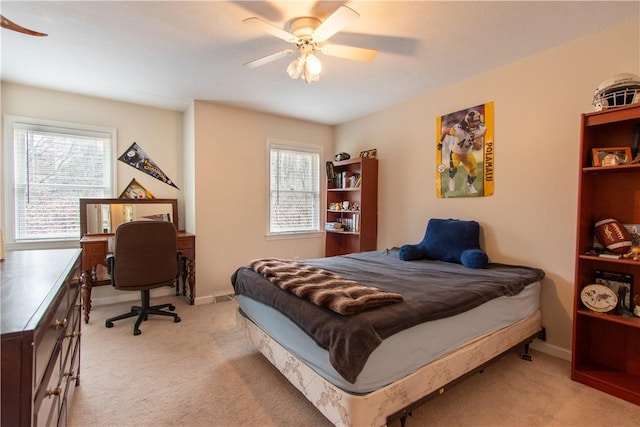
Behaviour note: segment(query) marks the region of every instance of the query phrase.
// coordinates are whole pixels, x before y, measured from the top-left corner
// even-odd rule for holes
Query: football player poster
[[[173,182],[148,156],[136,142],[135,142],[117,159],[153,177],[175,188],[179,189]]]
[[[472,197],[492,196],[494,189],[494,132],[493,123],[494,113],[493,102],[483,104],[437,117],[436,122],[437,139],[436,144],[436,190],[438,198]]]

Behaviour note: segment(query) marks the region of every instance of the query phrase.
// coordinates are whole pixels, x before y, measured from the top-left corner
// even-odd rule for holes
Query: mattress
[[[384,340],[370,355],[364,367],[353,384],[347,381],[330,365],[328,352],[320,347],[305,333],[279,311],[243,295],[238,295],[237,300],[240,310],[254,323],[285,349],[296,357],[329,383],[351,394],[366,394],[384,387],[410,375],[429,363],[446,355],[472,341],[500,330],[531,316],[539,311],[541,282],[534,282],[525,287],[523,291],[515,295],[496,298],[470,310],[453,316],[420,324],[395,334]]]

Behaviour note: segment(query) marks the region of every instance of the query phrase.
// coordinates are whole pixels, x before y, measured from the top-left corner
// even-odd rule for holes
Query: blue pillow
[[[429,220],[423,241],[415,245],[405,245],[400,249],[399,258],[403,260],[410,260],[430,258],[460,264],[470,268],[485,268],[488,262],[488,257],[481,249],[479,245],[479,237],[480,225],[475,221],[465,221],[453,219],[434,219]]]
[[[402,246],[399,251],[398,255],[400,260],[409,261],[423,259],[428,258],[428,255],[425,249],[418,245],[407,244]]]
[[[488,257],[486,253],[480,249],[469,249],[462,252],[460,260],[462,265],[466,267],[474,269],[478,269],[485,268],[488,263]]]

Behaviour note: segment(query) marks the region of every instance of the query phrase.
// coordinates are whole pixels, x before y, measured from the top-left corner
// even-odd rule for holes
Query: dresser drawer
[[[34,405],[34,415],[33,426],[50,426],[57,425],[57,421],[62,397],[62,387],[61,354],[60,347],[56,346],[51,362],[40,386],[35,392]]]
[[[183,256],[190,259],[195,259],[195,236],[180,236],[177,241],[177,249],[182,252]]]
[[[75,303],[71,305],[69,313],[67,317],[68,319],[67,326],[61,340],[62,368],[63,375],[68,377],[70,376],[75,377],[74,366],[77,348],[79,347],[80,335],[80,323],[81,316],[80,309],[80,305]]]
[[[100,264],[104,264],[108,246],[106,241],[104,242],[98,242],[84,243],[82,247],[82,266],[83,270],[91,269],[95,265]]]
[[[37,389],[51,361],[52,357],[60,339],[67,327],[69,308],[68,294],[66,286],[62,286],[49,311],[38,329],[35,339],[34,358],[35,373],[34,378],[34,385]]]
[[[58,426],[67,426],[67,417],[76,387],[79,383],[80,359],[80,336],[69,339],[69,349],[68,356],[65,363],[63,364],[62,377],[62,388],[60,413],[58,422]]]

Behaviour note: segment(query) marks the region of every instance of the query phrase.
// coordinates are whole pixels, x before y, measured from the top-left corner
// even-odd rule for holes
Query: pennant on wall
[[[125,189],[119,196],[120,199],[153,199],[155,198],[153,194],[140,184],[139,184],[134,177]]]
[[[489,196],[493,194],[494,188],[494,131],[493,124],[494,114],[493,101],[436,118],[437,141],[436,162],[436,190],[438,198],[473,197]]]
[[[173,182],[147,155],[135,141],[118,159],[119,160],[153,177],[175,188],[179,189]]]

